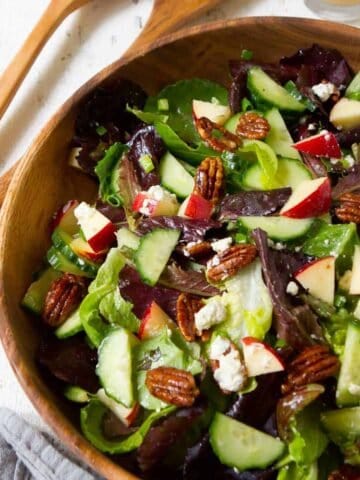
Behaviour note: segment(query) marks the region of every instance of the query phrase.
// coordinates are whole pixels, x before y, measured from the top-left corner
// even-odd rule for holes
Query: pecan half
[[[207,200],[211,201],[214,206],[219,202],[220,198],[223,194],[224,190],[224,168],[221,159],[217,157],[208,157],[202,161],[197,170],[195,177],[195,183],[194,192],[200,195]]]
[[[259,140],[265,138],[268,134],[270,130],[270,126],[268,122],[265,118],[254,112],[247,112],[241,115],[236,128],[236,132],[239,136],[244,137],[250,139],[255,139]]]
[[[181,293],[177,299],[176,310],[176,317],[177,323],[182,334],[186,340],[190,342],[194,341],[196,336],[195,319],[195,314],[203,307],[203,303],[200,298],[190,294],[186,293]]]
[[[159,368],[147,371],[145,383],[151,394],[163,401],[177,406],[186,407],[192,406],[196,398],[200,393],[196,386],[194,377],[191,373],[178,369],[170,367],[157,367]]]
[[[64,273],[61,277],[52,282],[45,299],[42,317],[45,323],[52,327],[56,327],[62,324],[78,306],[85,295],[87,290],[87,281],[82,277],[67,273]]]
[[[351,222],[355,223],[360,224],[360,193],[356,193],[352,192],[353,193],[347,193],[343,194],[340,198],[340,206],[335,209],[336,216],[343,222]]]
[[[342,465],[338,470],[334,471],[329,475],[328,480],[359,480],[360,478],[360,471],[358,468],[350,466],[351,465]]]
[[[251,244],[240,244],[232,246],[223,252],[216,255],[208,262],[207,269],[207,276],[210,281],[215,282],[223,281],[228,278],[236,274],[239,270],[252,262],[255,258],[257,254],[257,250],[255,246]]]
[[[316,345],[306,348],[289,364],[287,377],[282,387],[282,393],[286,394],[299,387],[312,383],[318,383],[325,380],[330,377],[336,375],[339,369],[339,361],[337,357],[330,352],[328,347],[324,345]]]
[[[195,258],[201,258],[210,254],[213,252],[212,247],[210,242],[205,241],[202,241],[198,242],[191,242],[186,245],[183,249],[185,252],[186,256],[189,256]]]
[[[219,152],[228,151],[232,152],[242,145],[242,140],[237,136],[233,134],[227,130],[223,127],[205,117],[200,118],[195,120],[195,125],[201,139],[205,141],[210,147]]]

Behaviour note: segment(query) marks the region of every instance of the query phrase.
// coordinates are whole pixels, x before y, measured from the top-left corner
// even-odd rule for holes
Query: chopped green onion
[[[96,133],[100,136],[102,136],[107,133],[107,129],[104,126],[100,125],[96,128]]]
[[[252,104],[248,98],[244,97],[242,100],[242,102],[241,106],[242,112],[246,112],[250,110],[253,110],[254,108]]]
[[[345,307],[347,300],[345,296],[344,295],[336,294],[335,296],[334,303],[335,307],[339,308],[344,307]]]
[[[145,173],[150,173],[155,168],[152,160],[150,156],[151,155],[145,154],[140,157],[139,162]]]
[[[245,49],[243,49],[241,55],[241,59],[246,60],[251,60],[253,57],[253,52],[249,50]]]
[[[168,111],[169,109],[169,104],[168,99],[164,98],[158,100],[158,110],[161,111]]]
[[[214,97],[211,98],[211,103],[216,105],[220,105],[220,102],[218,98]]]

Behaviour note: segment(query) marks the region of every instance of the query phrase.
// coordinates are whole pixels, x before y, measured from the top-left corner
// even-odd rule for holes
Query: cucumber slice
[[[140,242],[140,245],[135,255],[135,264],[142,280],[152,286],[156,284],[172,253],[178,241],[180,235],[180,231],[167,229],[154,229],[154,230],[143,236]]]
[[[265,113],[265,117],[270,125],[270,131],[265,140],[266,143],[271,147],[272,147],[276,154],[283,157],[297,160],[301,160],[301,157],[299,153],[293,146],[294,142],[288,130],[284,120],[278,109],[274,108]]]
[[[52,240],[55,247],[58,250],[72,263],[77,266],[80,270],[92,277],[95,277],[99,267],[97,264],[77,255],[72,249],[70,245],[73,239],[74,238],[62,230],[57,228],[54,231],[52,235]]]
[[[70,261],[58,250],[53,246],[48,250],[47,255],[47,259],[50,265],[56,270],[64,272],[71,273],[75,275],[83,276],[93,278],[95,275],[90,274],[82,270],[76,265]]]
[[[100,346],[98,352],[98,363],[96,368],[96,372],[100,379],[100,381],[105,390],[107,395],[127,407],[131,407],[134,402],[134,389],[132,375],[132,348],[137,342],[136,337],[123,328],[119,327],[111,330],[109,334],[105,337]]]
[[[345,346],[344,351],[341,368],[338,381],[336,396],[336,401],[339,406],[351,406],[360,405],[360,370],[359,366],[360,362],[360,327],[353,324],[349,323],[347,331]]]
[[[277,188],[291,186],[289,187],[296,188],[302,181],[312,179],[310,171],[306,168],[304,164],[297,160],[284,158],[278,158],[278,167],[274,183]],[[263,171],[259,164],[255,164],[245,171],[242,182],[243,182],[243,188],[250,190],[264,190],[263,179]]]
[[[125,227],[121,227],[116,234],[118,246],[120,249],[125,248],[123,247],[128,248],[132,250],[136,250],[139,246],[140,242],[140,237],[135,234]]]
[[[356,437],[360,437],[360,407],[354,407],[350,408],[346,408],[324,412],[321,416],[321,422],[325,429],[329,434],[330,438],[337,443],[337,440],[347,438]]]
[[[233,468],[237,468],[239,472],[254,468],[265,468],[270,465],[282,455],[285,449],[284,443],[273,437],[220,413],[216,413],[210,427],[210,443],[215,453],[223,464]]]
[[[175,157],[168,151],[161,159],[159,168],[161,183],[165,188],[174,193],[181,198],[185,198],[193,192],[194,184],[194,179]]]
[[[21,303],[22,305],[34,313],[39,315],[42,311],[46,295],[52,282],[58,278],[61,274],[60,272],[50,267],[42,272],[38,279],[31,284],[25,294]]]
[[[360,100],[360,72],[358,72],[353,79],[347,88],[345,94],[346,97],[355,100]]]
[[[79,308],[73,312],[62,325],[57,328],[54,333],[60,339],[65,339],[69,337],[73,336],[83,330],[83,326],[81,321],[79,312]]]
[[[90,399],[91,397],[89,393],[85,390],[80,387],[76,386],[67,386],[64,391],[64,396],[69,400],[76,403],[86,403],[91,400]]]
[[[236,133],[236,128],[238,124],[240,118],[243,114],[243,112],[241,112],[234,115],[225,123],[224,128],[234,134]]]
[[[313,218],[301,219],[295,219],[279,216],[268,217],[244,216],[239,218],[239,220],[243,226],[249,230],[253,230],[259,228],[267,232],[267,233],[271,239],[283,241],[291,240],[303,236],[308,230],[313,222]]]
[[[253,100],[257,105],[264,106],[268,105],[277,107],[281,111],[292,113],[300,113],[306,110],[306,106],[297,100],[279,84],[276,82],[259,67],[252,67],[248,72],[247,87],[251,94]]]

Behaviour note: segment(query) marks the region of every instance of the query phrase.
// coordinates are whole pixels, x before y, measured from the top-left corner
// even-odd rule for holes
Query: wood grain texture
[[[50,4],[22,47],[0,78],[0,119],[6,110],[36,58],[47,41],[54,31],[71,12],[91,0],[52,0]],[[181,1],[175,0],[155,0],[150,17],[140,35],[123,56],[123,60],[134,55],[140,55],[146,46],[170,32],[174,31],[192,19],[221,2],[221,0],[185,0]],[[9,184],[19,162],[0,177],[0,207],[2,206]]]
[[[36,25],[22,46],[0,78],[0,119],[2,117],[25,77],[37,57],[45,44],[55,30],[69,14],[91,0],[52,0]]]
[[[96,451],[82,436],[79,430],[77,409],[72,407],[49,388],[37,368],[34,357],[39,337],[36,322],[20,308],[19,303],[50,242],[47,228],[48,220],[56,208],[70,198],[91,199],[95,192],[95,186],[89,178],[70,169],[67,165],[67,146],[71,137],[77,106],[93,88],[112,78],[123,76],[140,82],[147,91],[154,92],[167,83],[183,78],[196,76],[209,78],[227,84],[228,78],[227,60],[236,57],[243,48],[253,50],[256,59],[270,61],[316,42],[328,47],[340,49],[355,70],[360,69],[360,33],[357,29],[338,24],[304,19],[266,17],[220,22],[182,31],[142,48],[140,57],[133,52],[126,59],[114,63],[84,85],[61,109],[50,121],[39,135],[25,156],[11,185],[1,213],[0,228],[0,256],[2,264],[0,275],[0,331],[5,350],[22,386],[38,411],[66,446],[76,455],[95,469],[98,473],[111,480],[122,480],[135,478],[107,457]]]

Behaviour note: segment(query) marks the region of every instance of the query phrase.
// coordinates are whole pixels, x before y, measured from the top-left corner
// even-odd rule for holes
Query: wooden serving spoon
[[[45,44],[55,30],[69,14],[90,1],[91,0],[51,0],[49,5],[23,45],[0,78],[0,120],[32,65]],[[144,49],[146,45],[155,41],[165,34],[175,30],[203,12],[220,3],[222,0],[154,0],[153,9],[148,21],[139,36],[123,56],[125,58]],[[0,177],[0,206],[2,205],[10,182],[20,160]]]

